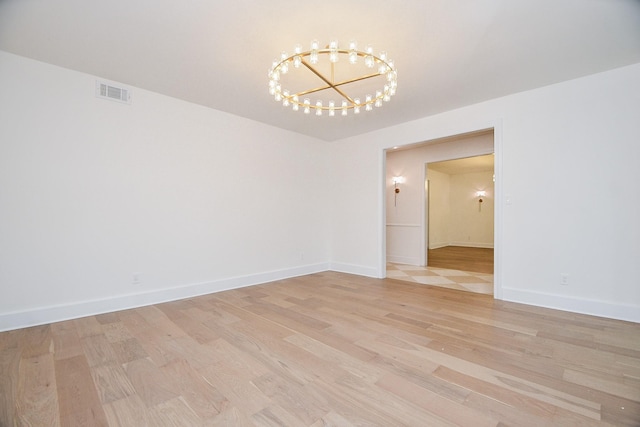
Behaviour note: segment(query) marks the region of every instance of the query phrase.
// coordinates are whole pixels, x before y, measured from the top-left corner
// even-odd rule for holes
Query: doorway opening
[[[494,273],[496,269],[494,259],[495,226],[494,201],[496,197],[495,184],[494,128],[429,141],[424,143],[387,152],[386,159],[387,192],[386,213],[386,277],[426,284],[498,296]],[[390,194],[398,187],[397,182],[401,182],[400,187],[401,193]]]
[[[425,186],[426,196],[425,218],[426,230],[425,236],[427,249],[425,264],[429,270],[446,276],[450,281],[456,282],[457,287],[477,293],[493,294],[494,252],[494,184],[495,180],[494,163],[494,154],[427,163],[425,169],[426,182]]]

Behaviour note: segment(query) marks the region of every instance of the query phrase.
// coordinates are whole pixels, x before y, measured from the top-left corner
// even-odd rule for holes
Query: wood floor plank
[[[185,314],[181,317],[172,319],[188,336],[194,339],[201,344],[211,342],[220,337],[215,331],[207,327],[201,322]]]
[[[422,408],[434,415],[440,418],[456,425],[491,426],[495,426],[498,421],[490,416],[478,411],[460,405],[436,393],[431,392],[414,384],[406,379],[393,374],[387,374],[376,383],[377,386]]]
[[[252,419],[258,426],[272,427],[305,425],[304,421],[298,418],[278,405],[275,404],[252,415]]]
[[[20,360],[19,379],[17,386],[16,409],[16,417],[22,425],[31,426],[45,425],[50,426],[60,426],[60,421],[53,355],[49,353],[24,359]]]
[[[444,367],[440,367],[433,373],[437,377],[452,383],[458,384],[473,391],[472,395],[478,394],[487,397],[508,407],[516,407],[525,412],[530,421],[530,425],[544,423],[544,419],[553,419],[556,415],[558,411],[563,411],[563,409],[551,404],[520,393],[514,393],[498,385],[481,380]],[[574,420],[575,423],[582,423],[586,425],[596,420],[585,420],[583,416]],[[564,411],[563,415],[565,419],[571,419],[573,415],[571,411]],[[473,396],[470,394],[465,401],[465,405]]]
[[[227,406],[228,401],[221,392],[208,382],[184,359],[178,359],[160,368],[174,385],[191,409],[203,420],[213,419]]]
[[[92,379],[90,368],[86,358],[82,356],[55,360],[55,374],[60,415],[60,425],[65,426],[106,426],[107,422],[105,414]]]
[[[149,416],[149,421],[152,426],[165,427],[202,426],[202,421],[192,409],[187,404],[182,397],[177,397],[158,404],[150,408],[148,412]]]
[[[152,427],[149,420],[148,409],[140,397],[136,394],[129,396],[103,405],[109,427]]]
[[[264,424],[258,424],[253,421],[250,414],[235,406],[230,406],[220,413],[220,415],[206,425],[210,427],[227,427],[231,426],[238,427],[264,427]]]
[[[440,248],[428,250],[427,258],[429,267],[433,267],[490,274],[494,273],[494,253],[493,248],[483,248],[452,246],[448,246]]]
[[[488,296],[394,280],[376,279],[333,272],[325,272],[199,297],[0,333],[0,425],[123,426],[193,425],[212,426],[449,426],[454,425],[640,427],[640,328],[637,324],[494,300]]]
[[[252,381],[263,393],[274,401],[278,406],[283,408],[297,419],[302,420],[302,425],[311,425],[330,411],[330,407],[327,401],[321,396],[315,396],[306,389],[304,385],[288,382],[278,375],[270,372]]]
[[[91,316],[80,319],[77,319],[72,321],[76,328],[79,337],[82,338],[90,337],[90,336],[103,334],[102,326],[94,316]]]
[[[439,418],[432,414],[420,410],[410,403],[405,401],[400,398],[386,392],[378,387],[373,387],[353,376],[342,377],[338,382],[329,383],[322,380],[318,380],[308,386],[324,394],[331,409],[322,419],[333,418],[331,412],[336,412],[346,419],[349,424],[368,426],[428,426],[452,426],[453,424]]]
[[[116,364],[104,365],[92,368],[91,371],[92,377],[102,404],[105,404],[117,400],[122,399],[135,394],[135,390],[128,377],[121,365]]]
[[[67,330],[63,330],[57,333],[53,334],[53,342],[55,358],[60,359],[82,355],[84,354],[82,343],[74,327],[73,329]]]
[[[226,397],[230,404],[229,406],[241,411],[249,416],[240,417],[250,424],[254,424],[250,420],[251,415],[266,408],[271,404],[271,400],[260,391],[250,380],[225,369],[220,365],[213,365],[201,369],[198,371],[205,379],[210,384],[220,391]],[[223,417],[234,416],[222,411]]]
[[[132,361],[148,357],[147,353],[140,343],[138,339],[134,338],[130,338],[122,341],[111,342],[111,346],[116,356],[118,363],[125,364]]]
[[[112,343],[127,340],[135,338],[127,328],[123,322],[119,321],[102,325],[102,330],[108,341]]]
[[[141,397],[143,401],[149,408],[177,397],[179,396],[179,391],[174,388],[169,380],[163,372],[148,358],[133,360],[124,365],[127,375],[137,394]]]
[[[227,341],[232,342],[269,370],[277,373],[292,382],[300,384],[309,383],[319,376],[333,378],[345,372],[339,367],[332,364],[328,364],[321,358],[308,352],[285,339],[267,335],[261,333],[259,328],[254,329],[251,324],[240,324],[230,325],[227,331]]]
[[[81,339],[83,350],[88,362],[91,367],[117,363],[117,357],[110,342],[109,342],[104,334],[95,334]]]
[[[17,394],[17,387],[20,376],[19,368],[21,351],[16,340],[16,346],[5,345],[0,352],[0,426],[5,426],[13,425],[12,423],[16,418],[15,410]],[[19,334],[12,332],[5,332],[4,343],[8,343],[9,339],[17,336]]]

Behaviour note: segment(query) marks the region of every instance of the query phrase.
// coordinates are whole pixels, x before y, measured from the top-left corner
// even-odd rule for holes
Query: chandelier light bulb
[[[373,48],[370,46],[366,46],[365,49],[366,56],[365,57],[365,64],[368,68],[372,68],[374,65],[375,61],[373,55]]]
[[[309,57],[309,60],[311,64],[317,64],[319,57],[318,49],[319,47],[319,41],[315,40],[311,42],[311,49]]]
[[[300,55],[302,51],[302,46],[298,43],[294,48],[293,66],[296,68],[300,67],[302,63],[302,58]]]
[[[349,51],[348,55],[350,64],[356,64],[358,59],[357,44],[354,40],[349,43]]]
[[[372,106],[372,96],[368,94],[367,96],[366,94],[366,99],[365,104],[366,102],[365,109],[367,111],[371,111],[373,107]]]
[[[279,83],[275,88],[275,99],[278,103],[279,102],[282,100],[281,86]]]
[[[287,74],[288,72],[288,62],[284,60],[288,57],[288,56],[286,52],[282,52],[281,55],[281,62],[280,73],[283,74]]]
[[[332,40],[329,44],[329,62],[334,63],[338,62],[339,58],[338,49],[338,44],[337,40]]]

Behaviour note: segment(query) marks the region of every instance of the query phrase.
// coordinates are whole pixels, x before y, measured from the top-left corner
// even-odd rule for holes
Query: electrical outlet
[[[132,276],[132,283],[133,285],[137,285],[141,283],[141,274],[139,273],[133,273]]]
[[[563,285],[568,285],[569,283],[569,275],[565,273],[561,273],[560,276],[560,284]]]

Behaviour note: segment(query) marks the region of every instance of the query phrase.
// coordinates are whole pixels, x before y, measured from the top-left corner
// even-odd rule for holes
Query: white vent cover
[[[111,83],[104,82],[100,81],[96,81],[96,96],[100,98],[108,99],[124,103],[131,104],[131,93],[130,89],[121,86],[117,86]]]

